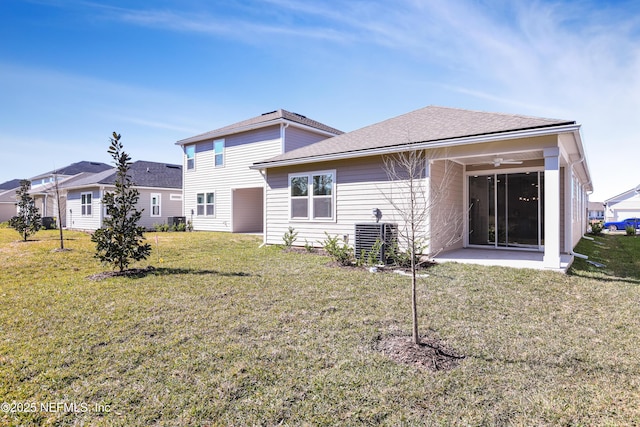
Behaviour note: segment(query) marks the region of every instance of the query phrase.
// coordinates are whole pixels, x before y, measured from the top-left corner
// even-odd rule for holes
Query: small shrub
[[[171,231],[182,232],[186,231],[186,227],[187,227],[185,223],[180,222],[180,223],[172,225],[171,227]]]
[[[305,239],[305,243],[304,247],[307,252],[310,253],[315,252],[315,248],[312,241],[311,243],[306,240],[308,239]]]
[[[634,227],[632,226],[628,226],[624,228],[627,236],[632,236],[636,235],[636,231]]]
[[[410,252],[401,250],[397,242],[395,242],[389,246],[386,252],[387,259],[391,261],[391,265],[392,264],[398,267],[405,268],[411,268],[411,256]],[[420,246],[416,248],[415,261],[415,265],[417,266],[421,263],[420,256],[426,248],[426,246]]]
[[[160,223],[155,223],[154,222],[153,227],[156,232],[165,232],[169,231],[169,227],[168,224]]]
[[[294,228],[290,226],[289,226],[287,231],[285,232],[283,236],[284,248],[287,249],[291,248],[293,244],[297,239],[298,232],[296,232]]]
[[[344,266],[347,266],[352,264],[354,260],[353,251],[346,240],[336,235],[332,237],[325,230],[326,239],[322,242],[321,242],[324,249],[335,261]]]
[[[591,229],[590,234],[595,235],[601,235],[604,228],[602,223],[598,222],[600,223],[594,223],[591,225]]]
[[[192,221],[188,220],[190,221],[187,221],[186,226],[186,231],[190,231],[189,232],[193,231],[193,226]]]
[[[0,229],[3,228],[9,228],[9,222],[7,221],[3,222],[0,222]]]
[[[360,258],[356,261],[357,265],[362,266],[374,266],[384,261],[379,259],[381,250],[383,246],[383,242],[378,238],[372,247],[371,250],[367,251],[363,250],[360,254]]]

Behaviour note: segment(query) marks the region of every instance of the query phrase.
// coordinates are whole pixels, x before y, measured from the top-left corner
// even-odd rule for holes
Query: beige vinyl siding
[[[66,223],[68,228],[79,230],[97,230],[101,225],[102,211],[101,194],[98,188],[91,189],[75,190],[68,192],[66,205],[67,213]],[[83,216],[82,214],[81,195],[84,193],[91,193],[92,197],[91,210],[92,212],[90,216],[87,215]]]
[[[286,152],[329,138],[328,136],[322,135],[312,132],[293,126],[289,126],[285,128],[285,142],[284,151]]]
[[[253,232],[261,232],[263,228],[263,187],[257,188],[235,189],[232,194],[233,198],[233,212],[232,231],[248,233]]]
[[[17,208],[15,204],[16,203],[0,203],[0,222],[4,222],[17,215]]]
[[[568,213],[570,208],[571,199],[566,197],[568,192],[570,195],[570,189],[566,188],[565,184],[568,180],[566,178],[565,174],[566,168],[560,166],[560,187],[559,191],[560,195],[560,201],[559,205],[560,209],[559,215],[560,243],[560,253],[566,252],[566,244],[564,236],[566,236],[565,231],[567,222],[571,223],[571,219]],[[544,185],[547,185],[546,181]],[[547,204],[545,204],[546,209]]]
[[[353,244],[354,227],[356,223],[376,222],[371,213],[374,208],[380,209],[383,215],[381,222],[398,223],[401,219],[385,195],[391,195],[396,185],[389,181],[380,156],[371,157],[269,169],[267,177],[267,190],[266,201],[267,227],[264,240],[269,244],[282,244],[282,237],[290,225],[299,232],[295,245],[304,245],[306,241],[318,247],[326,238],[325,231],[331,235],[348,236],[350,244]],[[335,204],[336,219],[329,221],[311,220],[307,221],[289,220],[289,191],[288,180],[289,174],[335,170]]]
[[[433,162],[430,167],[430,186],[431,208],[430,236],[428,252],[433,255],[443,251],[462,248],[464,243],[462,237],[465,217],[464,208],[464,169],[462,165],[452,161],[445,160]]]
[[[143,210],[141,219],[139,225],[144,227],[147,229],[153,229],[155,224],[162,224],[167,223],[168,217],[182,216],[182,200],[171,200],[170,194],[181,194],[182,190],[178,189],[140,189],[140,195],[139,200],[136,206],[138,210]],[[160,194],[161,208],[160,217],[151,217],[151,194]]]
[[[195,159],[195,171],[184,171],[184,210],[187,220],[193,220],[194,230],[219,231],[231,231],[231,195],[232,189],[241,188],[262,188],[265,183],[260,171],[249,169],[249,166],[256,162],[275,156],[281,152],[281,141],[279,137],[279,125],[231,136],[225,138],[224,167],[214,167],[213,141],[202,142],[197,144]],[[215,193],[215,212],[213,216],[196,216],[196,197],[198,193],[211,193]],[[255,140],[259,138],[274,137],[279,138],[268,140]]]

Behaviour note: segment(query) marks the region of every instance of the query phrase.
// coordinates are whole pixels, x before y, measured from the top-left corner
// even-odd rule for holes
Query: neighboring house
[[[128,175],[141,195],[136,208],[143,211],[139,225],[151,230],[155,224],[164,224],[172,217],[181,217],[183,209],[182,186],[182,166],[176,165],[144,161],[132,162]],[[91,231],[100,228],[106,215],[106,210],[102,203],[102,198],[105,192],[114,192],[117,169],[111,168],[105,171],[91,174],[87,173],[70,182],[61,185],[66,193],[67,207],[66,226],[70,229],[84,230]]]
[[[31,184],[31,189],[29,193],[32,196],[41,216],[44,217],[58,217],[58,212],[61,212],[60,224],[66,224],[66,198],[64,192],[60,191],[59,197],[60,203],[60,210],[58,210],[58,198],[56,195],[55,186],[57,181],[59,188],[70,183],[86,174],[96,173],[111,169],[112,167],[105,163],[86,161],[80,161],[58,169],[30,178]]]
[[[264,179],[260,171],[249,169],[253,163],[341,134],[342,132],[301,115],[283,110],[278,110],[177,142],[184,152],[183,172],[184,194],[184,213],[187,219],[191,221],[195,230],[246,232],[261,232],[264,227]]]
[[[604,222],[605,218],[604,211],[605,213],[604,202],[588,202],[588,218],[590,223]]]
[[[353,236],[355,223],[372,222],[372,210],[378,208],[382,213],[382,222],[400,222],[386,196],[398,190],[398,183],[390,181],[383,167],[383,156],[410,150],[424,150],[429,160],[425,165],[422,180],[430,191],[436,191],[446,173],[452,177],[446,184],[445,200],[434,209],[424,231],[429,238],[429,252],[466,247],[542,251],[543,267],[551,269],[561,269],[561,254],[569,254],[587,229],[587,194],[593,189],[578,124],[574,121],[550,119],[429,106],[409,113],[257,162],[251,167],[264,178],[266,224],[263,232],[265,244],[278,244],[290,225],[298,232],[297,243],[324,241],[325,234]],[[449,230],[440,218],[453,217],[460,225]],[[446,247],[445,242],[459,238],[454,246]],[[193,190],[186,187],[185,191],[194,197]],[[301,192],[300,183],[306,184]],[[206,162],[213,163],[211,156]]]
[[[16,204],[15,193],[16,189],[20,186],[20,179],[15,179],[0,184],[0,223],[5,222],[17,214],[17,208]]]
[[[605,222],[611,222],[620,221],[627,218],[640,217],[640,185],[639,185],[625,192],[608,199],[604,201],[605,209],[604,217]]]
[[[16,187],[11,189],[0,189],[0,222],[5,222],[17,214]]]

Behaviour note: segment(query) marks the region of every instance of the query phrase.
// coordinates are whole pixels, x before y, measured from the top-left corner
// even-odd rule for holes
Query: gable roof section
[[[132,163],[128,174],[135,186],[136,187],[169,188],[182,189],[182,166],[178,165],[144,161],[137,161]],[[77,188],[94,186],[99,185],[106,185],[111,186],[115,184],[117,173],[117,168],[111,168],[108,170],[93,174],[84,174],[65,188]]]
[[[605,200],[604,203],[619,202],[636,196],[640,195],[640,185],[638,185],[633,188],[622,193]]]
[[[47,177],[55,174],[69,176],[76,175],[83,172],[97,173],[112,168],[107,164],[98,162],[84,161],[80,161],[67,166],[50,171],[49,172],[32,177],[31,180],[35,180]]]
[[[254,164],[253,168],[271,167],[299,163],[375,154],[379,152],[393,150],[400,151],[410,146],[427,149],[430,145],[438,147],[438,143],[469,140],[473,138],[488,139],[493,136],[554,128],[569,126],[568,132],[577,126],[575,121],[531,117],[522,115],[483,112],[435,106],[429,106],[372,125],[300,148]]]
[[[175,145],[184,145],[192,143],[251,130],[283,123],[287,123],[295,125],[300,125],[304,127],[310,128],[330,136],[343,134],[343,132],[299,114],[291,112],[281,109],[270,112],[261,115],[195,136],[178,141]]]

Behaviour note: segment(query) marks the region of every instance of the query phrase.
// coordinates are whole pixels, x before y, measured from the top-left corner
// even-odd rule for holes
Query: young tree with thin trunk
[[[18,214],[9,220],[9,225],[21,234],[24,241],[27,241],[28,237],[38,231],[42,225],[42,220],[34,201],[34,200],[29,193],[31,186],[30,180],[22,180],[20,183],[20,187],[16,192],[17,205],[18,209]]]
[[[151,251],[151,244],[143,243],[145,227],[137,226],[143,212],[136,209],[136,205],[139,199],[139,193],[128,175],[131,159],[127,153],[123,151],[123,145],[120,141],[121,136],[114,131],[108,152],[112,157],[117,168],[117,172],[114,192],[106,192],[102,199],[107,215],[103,222],[103,226],[93,234],[92,240],[96,245],[96,257],[105,263],[111,264],[123,271],[127,268],[132,260],[139,261],[147,258]]]
[[[61,196],[59,183],[58,176],[57,172],[54,172],[54,185],[53,189],[57,207],[58,215],[57,217],[58,221],[59,234],[60,242],[60,249],[64,251],[64,243],[63,230],[62,217]]]
[[[384,170],[394,189],[383,194],[385,198],[392,206],[401,223],[397,234],[402,247],[398,250],[405,250],[410,263],[411,283],[412,339],[415,344],[420,344],[418,317],[417,278],[423,252],[435,236],[428,232],[429,224],[437,223],[439,236],[447,236],[443,239],[439,238],[439,247],[431,249],[431,256],[434,256],[445,248],[459,241],[461,237],[462,213],[455,210],[437,209],[444,201],[456,171],[445,162],[444,172],[438,181],[431,180],[428,174],[430,160],[424,150],[410,150],[383,157]]]

